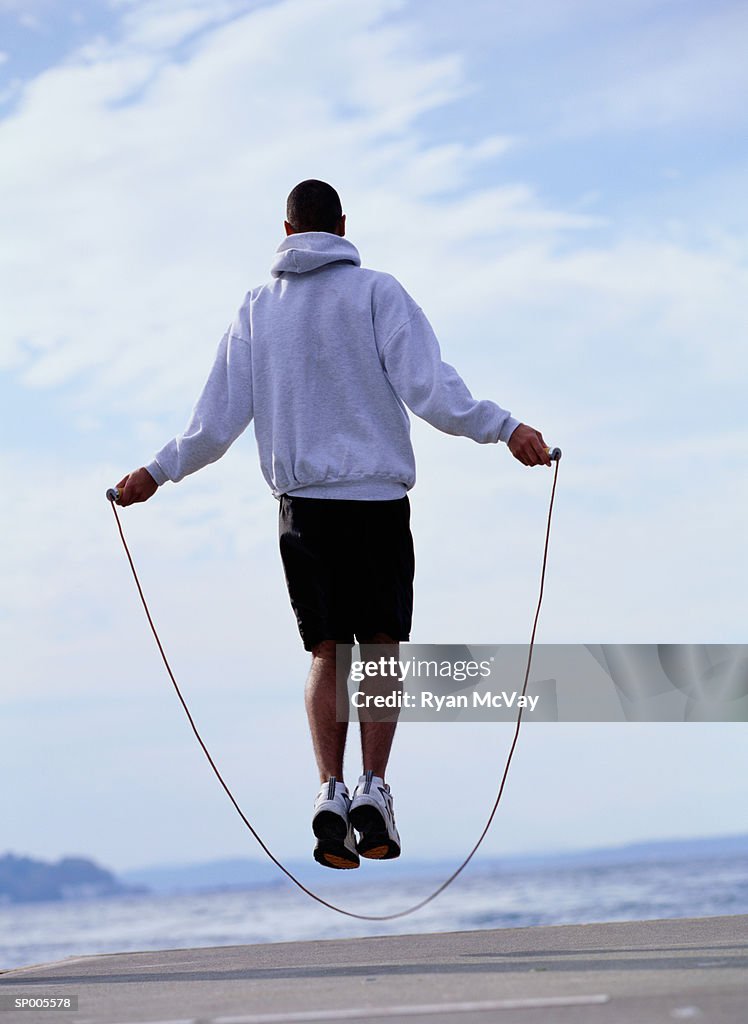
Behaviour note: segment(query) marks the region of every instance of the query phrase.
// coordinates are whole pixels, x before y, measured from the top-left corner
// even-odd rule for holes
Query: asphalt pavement
[[[54,1024],[270,1024],[319,1024],[348,1021],[395,1024],[662,1024],[680,1020],[702,1024],[748,1024],[748,915],[722,917],[508,929],[95,955],[0,973],[0,1024]],[[5,1008],[14,999],[48,999],[77,997],[78,1009]]]

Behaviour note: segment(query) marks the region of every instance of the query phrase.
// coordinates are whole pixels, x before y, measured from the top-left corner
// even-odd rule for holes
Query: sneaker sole
[[[314,851],[314,859],[323,866],[339,869],[354,869],[359,867],[359,858],[346,847],[344,842],[348,834],[348,830],[345,822],[338,814],[328,811],[322,811],[315,816],[312,825],[314,834],[318,841]]]
[[[401,848],[389,835],[382,815],[376,808],[370,805],[362,805],[352,810],[349,816],[351,822],[356,830],[362,834],[357,843],[357,850],[360,856],[370,859],[380,860],[385,859],[394,859],[400,856]]]
[[[317,844],[314,851],[314,858],[320,865],[340,870],[355,869],[359,867],[360,863],[358,859],[354,859],[348,850],[340,844],[336,843],[330,844],[324,841],[320,840]]]

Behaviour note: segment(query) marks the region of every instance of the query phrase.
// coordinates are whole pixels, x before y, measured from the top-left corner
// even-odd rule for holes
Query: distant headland
[[[0,856],[0,904],[49,901],[118,895],[128,893],[141,893],[147,891],[143,885],[126,884],[118,880],[114,874],[83,857],[65,857],[55,862],[47,862],[8,853]]]

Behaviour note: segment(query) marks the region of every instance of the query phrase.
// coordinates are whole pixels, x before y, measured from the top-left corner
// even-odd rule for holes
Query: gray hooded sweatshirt
[[[185,431],[162,448],[146,468],[157,483],[177,481],[221,457],[253,419],[262,473],[276,498],[285,493],[309,497],[384,500],[400,498],[415,484],[415,465],[407,408],[440,430],[484,443],[506,442],[519,422],[492,401],[476,401],[454,368],[442,361],[437,338],[421,309],[392,275],[361,268],[358,250],[344,238],[324,232],[290,234],[279,247],[271,269],[271,281],[249,292],[219,345],[215,361]]]

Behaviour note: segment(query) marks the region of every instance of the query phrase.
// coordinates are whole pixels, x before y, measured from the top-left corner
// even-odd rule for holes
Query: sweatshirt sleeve
[[[190,420],[183,433],[167,443],[156,455],[146,469],[159,486],[169,480],[177,482],[207,465],[220,459],[250,423],[253,415],[253,402],[250,342],[233,334],[230,328],[220,342],[212,369],[193,410]]]
[[[438,342],[430,324],[420,308],[416,307],[411,316],[387,340],[382,350],[382,358],[385,371],[396,393],[411,411],[445,433],[468,437],[480,443],[506,442],[520,422],[493,401],[474,399],[468,388],[454,367],[442,361]]]

